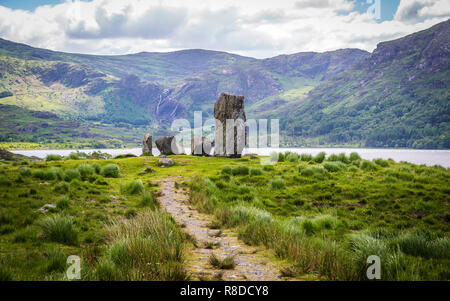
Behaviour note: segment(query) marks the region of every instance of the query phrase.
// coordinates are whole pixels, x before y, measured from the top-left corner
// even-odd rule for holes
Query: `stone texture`
[[[145,155],[152,155],[152,135],[148,133],[147,132],[144,136],[143,141],[142,154]]]
[[[155,141],[155,143],[158,149],[162,155],[171,155],[176,154],[174,155],[184,154],[184,148],[176,142],[176,140],[174,136],[166,136],[160,138]]]
[[[158,165],[162,167],[169,166],[170,166],[174,165],[174,161],[172,159],[168,158],[160,158],[158,161]]]
[[[215,127],[215,145],[214,156],[222,156],[236,158],[240,158],[244,147],[245,147],[245,127],[246,117],[244,109],[244,96],[238,96],[226,93],[222,93],[216,102],[214,107]]]
[[[208,156],[211,154],[211,150],[213,143],[211,140],[205,137],[193,137],[191,141],[191,153],[192,155],[201,156]]]

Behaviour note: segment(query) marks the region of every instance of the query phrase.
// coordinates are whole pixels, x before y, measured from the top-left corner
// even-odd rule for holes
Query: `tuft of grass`
[[[107,164],[103,169],[102,173],[104,177],[111,178],[118,178],[120,175],[120,168],[115,164]]]
[[[124,186],[121,187],[121,193],[124,194],[133,195],[142,193],[145,189],[143,184],[141,180],[139,179],[140,180],[135,180],[130,182]]]
[[[373,162],[364,160],[364,161],[361,162],[360,168],[367,171],[376,171],[377,169],[376,165]]]
[[[273,179],[271,182],[271,187],[274,189],[281,189],[285,188],[285,181],[283,179],[279,178],[280,179]]]
[[[96,174],[101,174],[102,170],[100,164],[95,162],[96,163],[94,163],[91,165],[94,169]]]
[[[55,215],[47,217],[41,220],[39,224],[43,232],[44,238],[50,241],[61,243],[69,245],[78,245],[78,233],[75,228],[73,218],[64,215],[56,214]]]
[[[13,281],[13,274],[11,270],[7,267],[0,264],[0,281]]]
[[[19,174],[23,177],[28,177],[32,176],[32,170],[30,168],[26,167],[22,167],[19,172]]]
[[[359,154],[355,152],[351,152],[353,153],[350,153],[349,157],[350,161],[354,162],[355,161],[361,160],[361,158]]]
[[[249,168],[247,166],[243,165],[241,165],[234,167],[232,170],[232,175],[236,176],[239,175],[248,175],[249,173]]]
[[[266,171],[273,171],[275,169],[273,165],[264,165],[263,170]]]
[[[62,157],[59,155],[54,154],[50,154],[46,156],[46,161],[57,161],[62,160]]]
[[[300,161],[306,162],[310,162],[313,161],[314,158],[313,157],[311,154],[301,154],[300,157]]]
[[[69,192],[69,184],[68,184],[64,182],[60,182],[55,185],[53,190],[58,193],[65,194]]]
[[[326,170],[330,172],[338,172],[344,170],[346,170],[346,166],[344,163],[340,162],[325,162],[323,165]]]
[[[386,160],[385,160],[378,158],[379,159],[374,159],[373,162],[379,166],[384,167],[384,168],[389,167],[389,162]]]
[[[221,269],[226,269],[226,270],[230,269],[234,269],[236,265],[235,261],[235,257],[231,255],[228,256],[223,259],[218,258],[215,254],[211,254],[209,258],[209,261],[210,265],[216,268]]]
[[[149,207],[149,206],[153,208],[157,207],[157,203],[152,194],[152,193],[146,190],[145,190],[139,202],[138,206],[141,207]]]
[[[68,182],[69,182],[75,179],[80,180],[81,178],[80,172],[76,169],[66,169],[65,171],[64,180]]]
[[[62,210],[67,209],[70,207],[70,201],[68,197],[66,196],[64,196],[60,198],[56,203],[57,208]]]
[[[313,160],[315,163],[319,163],[319,164],[323,162],[324,161],[326,157],[326,153],[325,152],[321,152],[315,156]]]
[[[224,166],[223,168],[222,166],[221,172],[222,174],[226,174],[231,175],[232,173],[232,167],[228,166]]]
[[[77,166],[77,169],[80,174],[82,180],[86,180],[87,179],[91,176],[94,175],[95,171],[94,166],[93,168],[90,164],[84,163]]]
[[[188,277],[182,266],[184,258],[184,248],[185,244],[183,236],[170,216],[159,211],[143,210],[133,219],[126,220],[114,219],[107,228],[107,234],[111,242],[104,256],[97,265],[96,270],[97,278],[120,280],[186,280]]]
[[[258,176],[263,174],[263,171],[259,168],[250,168],[250,175],[254,176]]]
[[[65,253],[59,248],[53,248],[48,252],[47,257],[48,255],[47,263],[45,268],[47,273],[56,272],[64,272],[66,268],[67,264],[66,263],[67,257]]]
[[[400,250],[406,254],[418,257],[440,259],[450,259],[450,239],[447,237],[443,237],[439,238],[427,231],[423,230],[411,230],[403,233],[392,239],[391,244],[398,246]]]
[[[204,247],[206,249],[213,249],[220,246],[220,242],[208,241],[209,242],[205,242]]]
[[[68,156],[64,157],[64,160],[79,160],[81,159],[79,155],[76,153],[70,153]]]

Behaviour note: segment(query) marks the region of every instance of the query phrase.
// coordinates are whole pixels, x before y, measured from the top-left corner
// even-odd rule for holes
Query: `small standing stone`
[[[145,155],[152,155],[152,135],[148,133],[147,132],[144,136],[143,141],[142,154]]]
[[[158,149],[162,155],[173,155],[173,154],[177,155],[184,154],[184,148],[176,142],[176,138],[173,136],[166,136],[160,138],[155,141],[155,143]]]

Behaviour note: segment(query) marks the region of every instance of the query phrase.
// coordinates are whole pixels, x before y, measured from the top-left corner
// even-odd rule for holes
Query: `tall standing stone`
[[[142,154],[145,155],[152,155],[152,135],[148,133],[147,132],[144,136],[143,141]]]
[[[235,158],[240,158],[245,145],[245,127],[246,117],[244,109],[244,96],[238,96],[226,93],[222,93],[216,102],[214,107],[215,127],[215,144],[214,155]]]

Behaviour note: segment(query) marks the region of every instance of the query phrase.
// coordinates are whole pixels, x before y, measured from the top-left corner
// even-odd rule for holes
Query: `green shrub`
[[[313,222],[309,220],[304,220],[301,225],[302,229],[305,233],[306,235],[310,236],[314,234],[315,230]]]
[[[350,163],[350,159],[347,157],[345,153],[340,153],[338,156],[338,161],[342,162],[342,163],[346,164]]]
[[[57,161],[62,160],[62,157],[59,155],[54,154],[50,154],[46,156],[46,161]]]
[[[248,175],[249,173],[249,168],[247,166],[243,165],[238,165],[240,166],[237,166],[232,169],[232,173],[234,176],[239,175]]]
[[[33,177],[39,179],[39,180],[43,180],[50,181],[58,179],[58,173],[55,172],[55,170],[47,170],[45,171],[41,170],[37,170],[33,172]]]
[[[68,193],[69,189],[69,185],[68,184],[64,182],[59,182],[61,183],[57,183],[54,187],[54,191],[56,192],[61,193],[63,194]]]
[[[302,176],[309,177],[317,175],[322,175],[326,173],[326,171],[324,168],[320,167],[312,166],[313,167],[309,167],[302,170],[301,173]]]
[[[80,180],[81,178],[81,176],[78,170],[76,169],[66,169],[65,172],[64,180],[68,182],[73,181],[71,180],[76,179]]]
[[[328,161],[336,162],[337,161],[347,164],[350,163],[350,159],[347,157],[346,157],[345,153],[340,153],[339,155],[333,154],[328,157],[327,160]]]
[[[350,161],[353,161],[351,162],[361,160],[361,158],[359,154],[355,152],[352,152],[349,157]]]
[[[222,174],[226,174],[231,175],[232,173],[232,167],[228,166],[224,166],[223,168],[222,166],[221,172]]]
[[[313,161],[314,158],[313,157],[311,154],[301,154],[300,157],[300,161],[309,162]]]
[[[379,159],[374,159],[373,162],[378,165],[385,168],[388,167],[389,167],[389,162],[386,160],[385,160],[378,158]]]
[[[92,165],[93,169],[94,167],[95,173],[100,174],[101,172],[101,168],[100,164],[96,163],[93,163]]]
[[[360,168],[364,170],[371,171],[376,171],[377,169],[376,165],[372,162],[364,160],[365,161],[362,161]]]
[[[283,189],[285,186],[285,182],[284,180],[280,178],[281,179],[274,179],[271,181],[271,185],[273,189]]]
[[[341,162],[325,162],[323,165],[326,170],[330,172],[337,172],[339,171],[346,170],[346,165]]]
[[[299,155],[295,153],[287,153],[289,154],[285,155],[285,160],[288,162],[298,162],[299,158]]]
[[[84,163],[77,166],[77,169],[80,174],[82,180],[86,180],[87,179],[95,173],[95,169],[89,164]]]
[[[102,173],[104,177],[111,178],[118,178],[120,175],[120,171],[119,167],[115,164],[106,164],[108,165],[104,166]]]
[[[52,167],[52,169],[51,167],[49,171],[51,174],[52,172],[54,176],[53,177],[58,180],[64,180],[65,175],[64,173],[61,169],[56,167]]]
[[[64,160],[80,160],[80,156],[76,153],[70,153],[69,155],[64,158]]]
[[[263,171],[259,168],[250,168],[250,175],[254,176],[258,176],[263,174]]]
[[[321,152],[315,156],[313,160],[315,162],[320,164],[321,163],[325,160],[326,154],[325,152]]]
[[[62,210],[67,209],[70,207],[70,201],[68,197],[66,196],[62,197],[56,202],[56,204],[57,208]]]
[[[142,193],[144,190],[144,186],[141,180],[140,179],[138,180],[134,180],[122,187],[121,188],[123,194],[127,194],[131,195],[138,194]]]
[[[264,165],[263,170],[266,171],[273,171],[275,169],[273,165]]]
[[[40,221],[40,226],[42,230],[44,238],[50,241],[61,243],[69,245],[78,245],[78,233],[74,226],[74,221],[71,217],[59,214],[55,214],[55,215],[47,217]]]
[[[19,172],[22,177],[30,177],[32,174],[32,170],[30,168],[26,167],[22,167]]]

